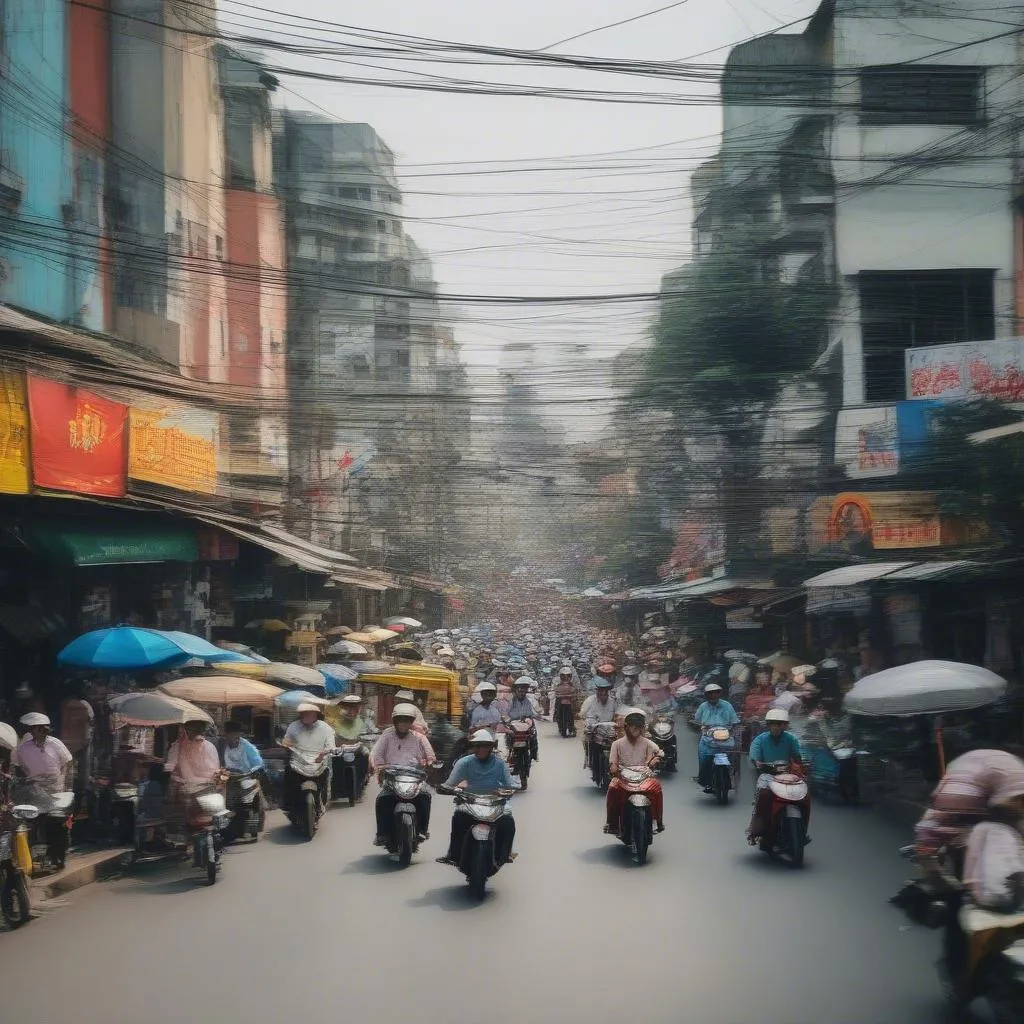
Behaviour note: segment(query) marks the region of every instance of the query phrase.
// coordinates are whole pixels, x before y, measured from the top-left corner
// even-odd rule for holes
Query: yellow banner
[[[0,370],[0,493],[13,494],[28,494],[30,489],[28,416],[24,378],[19,371]]]
[[[152,408],[132,405],[130,411],[129,478],[185,491],[213,494],[217,492],[217,420],[215,414],[183,406],[167,404]]]

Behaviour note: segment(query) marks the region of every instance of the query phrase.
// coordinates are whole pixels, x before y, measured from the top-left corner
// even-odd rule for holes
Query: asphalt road
[[[581,770],[579,742],[560,739],[545,725],[539,763],[528,793],[514,800],[520,857],[496,876],[482,905],[473,903],[457,870],[433,863],[445,845],[451,800],[436,796],[432,839],[404,872],[372,847],[372,792],[363,805],[332,809],[312,843],[301,842],[277,819],[258,844],[229,849],[218,885],[208,889],[192,869],[174,864],[91,887],[72,896],[67,906],[0,937],[0,1017],[6,1024],[240,1022],[474,1022],[539,1021],[728,1024],[934,1024],[942,1008],[933,968],[934,934],[912,928],[885,902],[906,874],[895,850],[906,837],[870,810],[816,807],[805,869],[794,872],[749,849],[742,840],[752,787],[747,774],[739,802],[721,809],[694,786],[688,749],[678,775],[666,781],[666,833],[657,838],[646,867],[633,866],[623,846],[602,834],[603,799]]]

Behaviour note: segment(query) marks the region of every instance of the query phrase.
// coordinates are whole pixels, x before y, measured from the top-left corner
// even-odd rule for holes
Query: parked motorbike
[[[257,839],[264,828],[266,815],[266,801],[257,771],[250,771],[243,773],[232,773],[227,781],[226,806],[233,816],[224,836],[225,842],[232,843],[246,836]]]
[[[616,727],[612,722],[602,723],[595,724],[591,737],[591,769],[593,781],[597,787],[603,791],[607,789],[610,782],[610,748],[615,739]]]
[[[808,795],[808,785],[804,778],[792,771],[789,762],[770,762],[760,767],[761,773],[769,775],[768,786],[772,796],[769,818],[760,841],[760,849],[774,858],[778,858],[795,868],[802,867],[804,860],[804,851],[807,841],[807,823],[802,805]]]
[[[519,777],[521,790],[526,790],[532,762],[531,743],[536,734],[536,727],[533,719],[518,719],[510,722],[506,736],[509,747],[509,758],[512,774]]]
[[[392,858],[403,867],[408,866],[414,853],[418,850],[419,843],[415,800],[426,784],[426,771],[410,766],[386,766],[381,773],[382,793],[397,796],[390,832],[385,833],[385,846]]]
[[[7,924],[13,928],[23,925],[30,919],[31,904],[28,882],[32,869],[32,860],[28,837],[29,823],[38,816],[38,808],[29,804],[16,804],[5,811],[0,818],[0,911]]]
[[[660,766],[660,771],[667,772],[676,772],[678,762],[678,746],[674,716],[667,714],[659,714],[649,728],[649,737],[661,747],[663,756]]]
[[[46,862],[55,870],[63,869],[68,848],[70,844],[71,826],[75,797],[74,791],[55,790],[37,780],[19,780],[14,787],[13,794],[18,803],[36,807],[39,811],[29,828],[28,839],[34,863]]]
[[[996,1024],[1017,1024],[1024,1019],[1024,914],[989,913],[965,902],[965,891],[959,879],[944,868],[939,875],[924,875],[907,883],[890,902],[899,907],[913,923],[943,932],[942,950],[936,967],[951,1010],[958,1021],[975,999],[985,1001]],[[914,849],[911,845],[900,851],[906,859],[914,860]]]
[[[289,768],[302,778],[297,793],[290,796],[289,803],[285,810],[291,824],[302,832],[308,840],[312,839],[317,830],[320,819],[326,809],[319,796],[319,781],[326,772],[330,771],[332,758],[327,756],[321,760],[306,755],[295,747],[289,750]]]
[[[559,732],[562,738],[576,737],[576,729],[573,698],[569,696],[560,696],[555,698],[556,704],[555,714]]]
[[[365,758],[360,759],[359,753],[367,754],[366,747],[361,742],[341,744],[334,756],[330,792],[331,800],[347,799],[350,807],[362,798],[369,777],[368,764]]]
[[[628,794],[622,813],[620,839],[630,849],[637,864],[641,866],[646,863],[648,850],[654,839],[652,811],[649,798],[642,790],[643,784],[655,774],[650,766],[641,767],[620,767],[619,772],[619,781]]]
[[[490,794],[475,794],[438,786],[438,792],[455,796],[456,809],[460,807],[473,818],[473,823],[466,833],[457,867],[466,877],[472,896],[479,901],[484,898],[487,880],[499,871],[503,864],[498,862],[496,848],[496,823],[504,815],[513,790],[503,790]]]
[[[735,741],[731,729],[719,727],[707,727],[702,730],[702,736],[711,748],[713,761],[711,769],[710,785],[719,804],[724,806],[728,804],[730,791],[735,788],[734,778],[737,772],[736,763]]]

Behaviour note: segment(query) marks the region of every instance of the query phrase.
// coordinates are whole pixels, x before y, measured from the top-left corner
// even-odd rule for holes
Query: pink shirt
[[[30,734],[26,736],[12,752],[11,763],[22,767],[30,778],[36,778],[40,776],[61,776],[67,764],[73,760],[73,756],[64,743],[55,737],[48,735],[44,740],[42,747],[35,743]]]
[[[172,744],[168,752],[166,767],[172,774],[186,784],[210,782],[220,768],[220,763],[217,748],[206,739],[192,740],[185,739]]]
[[[410,730],[405,737],[399,737],[394,728],[390,727],[380,736],[371,753],[371,762],[375,768],[386,766],[419,766],[423,763],[433,763],[436,759],[432,746],[426,737],[414,730]]]
[[[630,742],[627,737],[623,736],[612,743],[610,754],[610,766],[613,771],[623,766],[628,767],[640,767],[646,765],[654,755],[661,752],[661,748],[650,739],[640,736],[635,744]]]

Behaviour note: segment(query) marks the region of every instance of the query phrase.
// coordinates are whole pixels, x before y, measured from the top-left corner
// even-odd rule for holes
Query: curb
[[[60,895],[64,895],[93,882],[108,878],[120,872],[122,865],[122,858],[129,848],[115,848],[68,858],[68,863],[64,870],[53,875],[47,876],[31,883],[32,894],[36,898],[47,900]]]

